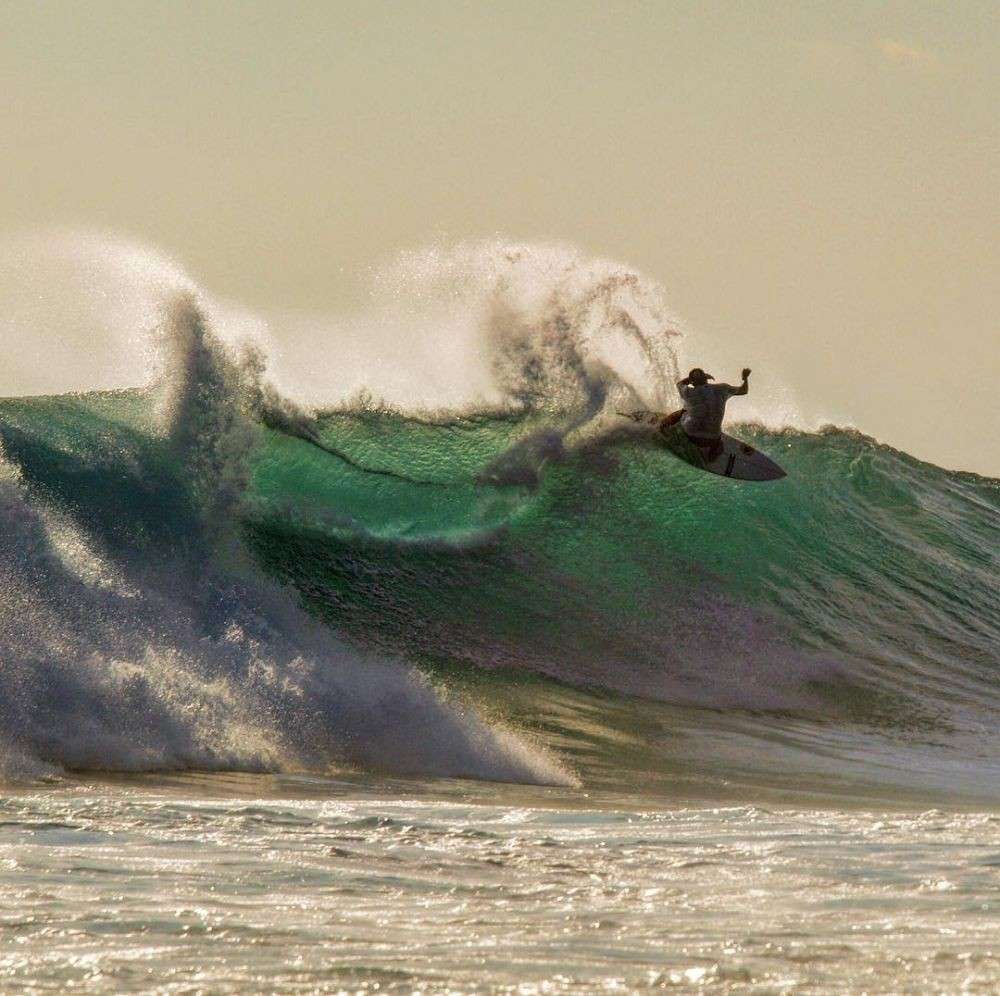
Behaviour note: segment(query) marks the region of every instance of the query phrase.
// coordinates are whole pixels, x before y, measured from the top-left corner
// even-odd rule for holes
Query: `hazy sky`
[[[1000,3],[984,2],[796,2],[792,3],[452,2],[15,2],[0,4],[0,232],[70,225],[116,231],[163,248],[209,289],[261,310],[335,311],[355,294],[369,265],[438,236],[459,240],[502,234],[518,240],[568,241],[601,255],[626,260],[665,285],[675,309],[713,346],[708,355],[731,378],[744,363],[791,386],[806,414],[849,422],[936,463],[1000,475],[1000,254]]]

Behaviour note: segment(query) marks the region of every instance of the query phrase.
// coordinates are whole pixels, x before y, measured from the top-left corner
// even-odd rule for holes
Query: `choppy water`
[[[301,409],[266,381],[262,356],[222,345],[204,304],[187,292],[167,301],[162,369],[147,388],[0,401],[0,774],[7,785],[0,828],[3,989],[134,991],[546,991],[680,987],[773,991],[992,991],[1000,982],[996,961],[1000,716],[1000,481],[933,467],[852,430],[735,429],[786,467],[788,479],[769,486],[719,480],[678,462],[615,409],[670,405],[677,331],[659,325],[654,296],[636,277],[596,268],[550,289],[532,320],[489,303],[498,403],[423,411],[357,401],[317,413]],[[632,351],[631,374],[609,365],[612,352]],[[594,340],[610,328],[615,350]]]
[[[220,992],[576,992],[687,989],[754,992],[992,992],[1000,982],[1000,816],[977,813],[776,809],[751,805],[638,807],[596,794],[408,784],[367,785],[316,779],[233,779],[217,778],[106,784],[80,783],[7,797],[0,808],[0,888],[6,898],[0,935],[0,986],[6,991]]]

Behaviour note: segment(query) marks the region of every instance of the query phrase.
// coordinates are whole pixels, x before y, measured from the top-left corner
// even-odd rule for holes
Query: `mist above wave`
[[[255,313],[198,285],[180,264],[154,247],[106,233],[62,229],[0,238],[0,286],[5,363],[0,368],[0,395],[17,396],[140,386],[162,378],[163,353],[157,334],[163,311],[184,294],[195,294],[218,340],[232,346],[253,345],[270,372],[267,383],[303,407],[330,407],[360,400],[405,411],[534,410],[576,414],[581,423],[595,421],[619,408],[668,408],[675,405],[678,371],[717,352],[713,343],[685,328],[672,312],[662,286],[626,263],[595,257],[568,245],[520,243],[496,239],[454,244],[439,243],[398,255],[372,271],[365,305],[350,312],[319,315]],[[739,415],[773,425],[802,423],[786,389],[765,374],[748,399],[740,399]]]

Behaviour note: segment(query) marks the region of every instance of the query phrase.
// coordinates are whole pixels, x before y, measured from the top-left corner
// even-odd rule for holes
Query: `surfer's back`
[[[719,437],[727,401],[736,391],[730,384],[704,384],[698,385],[685,385],[680,388],[681,399],[684,405],[685,412],[680,421],[681,426],[689,436],[715,439]]]

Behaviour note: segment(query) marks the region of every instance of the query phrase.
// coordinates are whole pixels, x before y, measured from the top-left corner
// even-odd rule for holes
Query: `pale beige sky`
[[[371,264],[440,235],[460,241],[501,234],[519,240],[565,241],[633,264],[666,286],[669,298],[728,377],[745,363],[791,387],[806,415],[853,423],[880,438],[943,465],[1000,475],[1000,265],[1000,3],[796,2],[792,3],[440,2],[11,2],[0,7],[0,232],[68,226],[116,231],[163,248],[209,289],[258,310],[336,311],[353,297]]]

